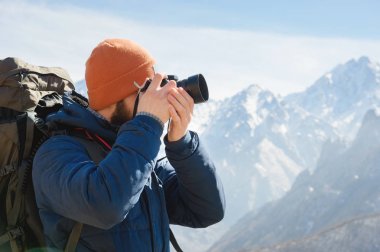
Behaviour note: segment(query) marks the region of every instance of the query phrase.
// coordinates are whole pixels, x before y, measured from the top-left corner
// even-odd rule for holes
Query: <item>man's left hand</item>
[[[168,142],[176,141],[182,138],[187,133],[188,127],[191,121],[193,112],[194,105],[194,101],[192,97],[181,87],[179,88],[175,88],[171,89],[168,95],[169,108],[169,112],[171,119],[168,135]]]

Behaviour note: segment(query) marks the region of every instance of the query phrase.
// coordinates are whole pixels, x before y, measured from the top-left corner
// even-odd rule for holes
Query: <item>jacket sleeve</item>
[[[225,208],[225,201],[223,189],[221,182],[216,173],[215,166],[200,143],[197,133],[189,131],[183,138],[175,142],[168,142],[165,136],[166,152],[169,163],[163,163],[156,171],[164,186],[166,202],[170,223],[191,227],[205,227],[218,222],[223,219]]]
[[[121,126],[112,149],[105,158],[97,165],[91,160],[84,147],[74,139],[68,136],[54,136],[41,146],[36,155],[33,166],[33,179],[38,207],[50,209],[58,214],[76,221],[104,229],[108,229],[124,220],[131,208],[136,204],[156,162],[156,158],[161,141],[162,127],[155,119],[142,115]]]

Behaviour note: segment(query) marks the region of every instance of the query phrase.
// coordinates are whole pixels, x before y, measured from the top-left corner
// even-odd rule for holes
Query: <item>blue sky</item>
[[[256,84],[277,94],[283,95],[304,90],[319,78],[337,65],[364,55],[375,61],[380,61],[380,14],[380,1],[361,0],[301,1],[167,1],[134,1],[111,0],[106,1],[92,0],[79,1],[27,0],[0,0],[0,25],[1,29],[0,44],[0,58],[11,56],[19,57],[33,64],[49,66],[61,66],[68,70],[75,82],[83,79],[85,62],[94,47],[105,38],[119,37],[132,39],[144,46],[156,59],[156,69],[165,73],[176,74],[181,78],[197,73],[203,73],[208,81],[211,98],[220,99],[230,96],[251,84]]]
[[[65,4],[89,9],[98,10],[130,19],[138,20],[150,24],[157,24],[173,26],[208,27],[237,30],[248,30],[291,34],[298,35],[312,35],[330,37],[369,38],[380,38],[379,26],[380,22],[380,0],[325,0],[313,1],[307,0],[271,1],[238,1],[215,0],[191,1],[171,1],[167,0],[161,1],[146,0],[142,1],[135,0],[131,1],[113,0],[104,1],[96,0],[84,0],[80,1],[68,0]],[[57,1],[40,1],[54,6]]]

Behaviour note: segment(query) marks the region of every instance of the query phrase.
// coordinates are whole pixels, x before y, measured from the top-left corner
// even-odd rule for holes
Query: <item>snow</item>
[[[292,160],[280,149],[267,139],[263,139],[263,141],[258,145],[258,149],[260,153],[259,156],[260,165],[256,163],[255,167],[259,172],[262,177],[269,177],[271,180],[271,184],[274,188],[278,188],[285,191],[289,189],[295,177],[303,169]],[[279,167],[286,167],[289,173],[293,174],[293,177],[288,177],[284,170]]]
[[[349,124],[353,122],[355,118],[355,113],[352,112],[352,113],[347,116],[346,115],[344,119],[343,117],[342,120],[345,124]]]
[[[373,110],[376,116],[380,116],[380,107],[374,107]]]
[[[279,124],[281,125],[275,124],[277,125],[273,125],[272,130],[273,132],[282,134],[286,134],[288,130],[288,127],[284,124]]]
[[[333,84],[332,73],[327,73],[327,75],[326,73],[324,77],[328,80],[329,85],[330,84]]]

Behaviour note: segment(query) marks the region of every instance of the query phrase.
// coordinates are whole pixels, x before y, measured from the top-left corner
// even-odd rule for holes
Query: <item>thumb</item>
[[[149,90],[156,90],[160,88],[160,85],[162,81],[166,76],[165,74],[160,73],[156,73],[153,78],[151,83],[148,89]]]
[[[163,88],[168,89],[166,90],[170,90],[177,87],[177,83],[173,80],[171,80],[168,82],[167,83]]]

